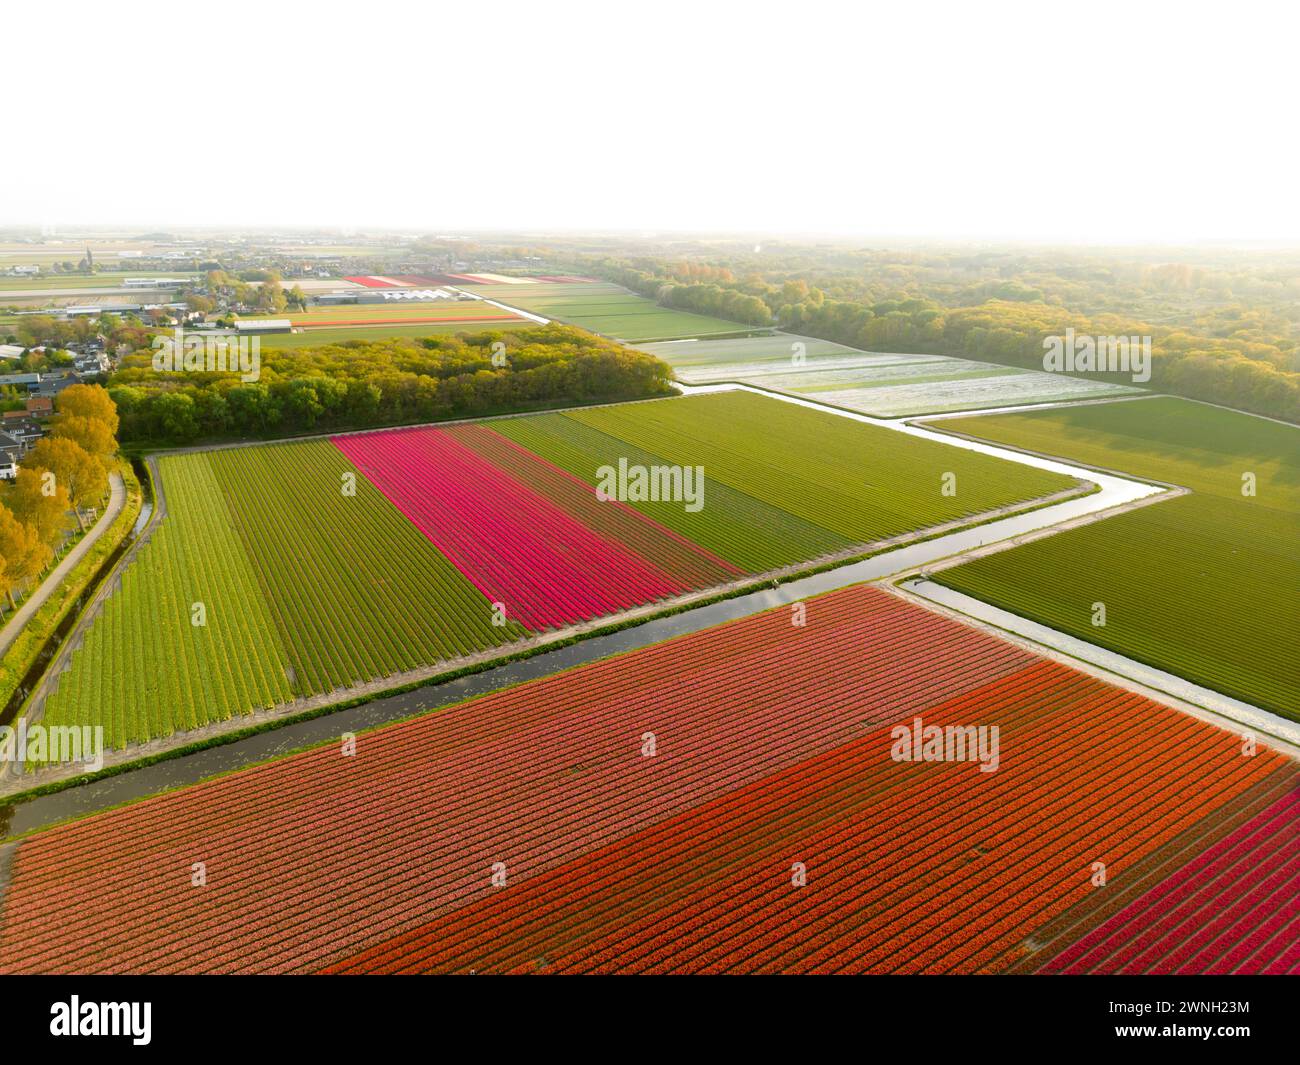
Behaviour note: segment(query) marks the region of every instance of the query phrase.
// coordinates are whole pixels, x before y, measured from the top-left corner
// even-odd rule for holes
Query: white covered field
[[[813,338],[779,334],[767,337],[638,345],[643,350],[660,357],[674,366],[678,379],[688,384],[739,382],[775,391],[804,396],[828,404],[883,417],[905,416],[1012,405],[1096,398],[1134,393],[1139,389],[1081,378],[938,355],[865,352]]]

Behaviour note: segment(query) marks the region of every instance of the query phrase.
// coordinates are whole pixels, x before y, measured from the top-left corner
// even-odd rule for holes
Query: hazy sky
[[[424,2],[191,5],[147,2],[130,5],[9,5],[4,14],[4,158],[0,165],[0,224],[108,223],[389,226],[422,230],[591,228],[1091,240],[1103,242],[1300,239],[1294,25],[1281,24],[1286,4],[1102,3],[732,3]]]

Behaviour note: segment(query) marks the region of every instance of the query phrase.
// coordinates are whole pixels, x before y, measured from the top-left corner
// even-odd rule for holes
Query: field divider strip
[[[471,296],[475,299],[496,307],[509,311],[523,318],[542,325],[551,325],[551,320],[526,310],[482,296],[477,296],[465,289],[452,286],[445,286],[452,291]]]

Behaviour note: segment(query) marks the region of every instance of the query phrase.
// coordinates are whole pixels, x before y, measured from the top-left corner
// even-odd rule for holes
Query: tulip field
[[[530,629],[538,630],[611,613],[740,576],[743,571],[645,519],[622,502],[600,502],[591,489],[484,426],[470,425],[441,430],[421,429],[337,438],[338,446],[477,587]]]
[[[1155,973],[1159,974],[1238,973],[1287,974],[1300,970],[1300,783],[1293,776],[1282,784],[1281,794],[1247,821],[1222,837],[1041,968],[1048,973]]]
[[[1300,553],[1300,428],[1174,398],[1154,399],[941,421],[936,427],[1189,488],[1192,492],[933,574],[939,583],[1297,721],[1300,716]],[[1093,603],[1106,604],[1105,626],[1092,625]]]
[[[167,509],[156,532],[124,574],[44,706],[47,724],[104,724],[107,743],[120,747],[205,726],[257,710],[476,655],[528,638],[855,549],[927,527],[969,520],[993,508],[1024,503],[1073,486],[1072,479],[749,394],[699,396],[448,426],[390,430],[164,457],[159,461]],[[619,463],[702,467],[700,507],[690,510],[682,499],[624,500],[597,497],[598,469]],[[940,491],[945,472],[956,476],[956,495]]]
[[[1193,967],[1300,972],[1300,928],[1295,911],[1297,766],[1265,747],[1246,757],[1238,737],[869,586],[857,586],[626,653],[359,734],[352,754],[337,741],[23,836],[12,853],[0,937],[0,970],[9,973],[80,972],[988,973],[1042,966],[1054,971]],[[928,727],[999,729],[997,763],[900,759],[895,736],[921,718]],[[206,884],[192,885],[194,863],[203,863]]]

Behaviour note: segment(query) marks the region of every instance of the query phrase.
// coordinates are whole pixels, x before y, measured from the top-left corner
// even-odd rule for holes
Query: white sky
[[[1296,18],[1289,4],[1001,3],[727,2],[584,3],[568,0],[284,4],[238,0],[217,5],[147,2],[131,4],[10,4],[3,15],[0,223],[386,226],[447,232],[469,229],[603,229],[1113,241],[1268,240],[1299,244],[1300,101],[1294,59]]]

